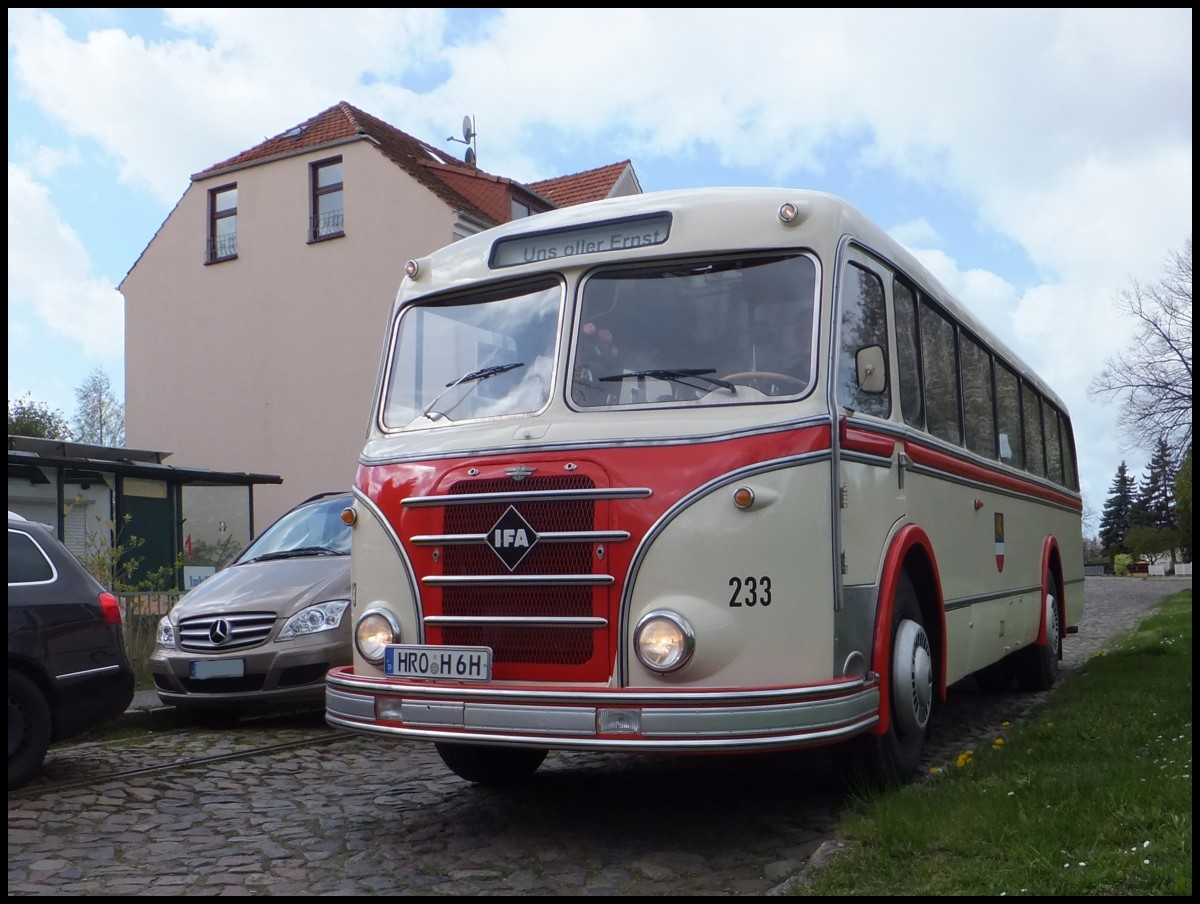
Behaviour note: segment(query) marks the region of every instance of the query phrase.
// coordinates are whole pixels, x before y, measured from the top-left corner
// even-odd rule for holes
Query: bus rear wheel
[[[439,755],[447,767],[456,774],[467,781],[484,786],[501,786],[525,779],[537,770],[547,755],[547,749],[477,745],[448,742],[436,742],[435,746]]]
[[[903,783],[917,770],[923,752],[933,705],[933,686],[934,666],[931,646],[915,590],[905,573],[898,583],[893,604],[890,641],[889,678],[889,729],[882,735],[864,735],[852,742],[852,756],[846,761],[853,771],[849,777],[854,781],[887,786]]]
[[[1056,596],[1052,590],[1046,593],[1044,614],[1046,642],[1042,645],[1034,644],[1018,652],[1015,659],[1017,682],[1021,689],[1027,691],[1041,691],[1050,689],[1056,681],[1062,651],[1059,608]]]

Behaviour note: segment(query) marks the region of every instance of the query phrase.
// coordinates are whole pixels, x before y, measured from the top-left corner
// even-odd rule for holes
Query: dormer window
[[[238,192],[237,185],[233,184],[210,190],[209,195],[208,224],[208,233],[205,263],[212,263],[237,258],[237,216]]]
[[[344,235],[343,166],[342,157],[337,157],[314,163],[311,168],[311,189],[312,193],[310,230],[309,241],[318,241]]]
[[[513,220],[530,216],[532,212],[529,206],[515,197],[511,199],[511,216]]]

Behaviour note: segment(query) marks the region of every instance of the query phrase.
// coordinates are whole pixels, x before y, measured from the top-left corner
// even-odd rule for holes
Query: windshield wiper
[[[649,369],[600,377],[599,382],[617,382],[627,379],[635,379],[648,378],[677,382],[695,389],[702,390],[709,387],[688,382],[688,378],[695,378],[703,380],[705,384],[718,386],[736,392],[736,384],[709,375],[717,372],[715,368],[687,368],[685,369]]]
[[[279,550],[251,558],[239,564],[249,564],[257,562],[284,559],[296,557],[337,555],[346,554],[335,549],[323,546],[307,546],[284,550]]]
[[[513,362],[504,364],[494,365],[471,371],[456,379],[446,384],[446,388],[434,398],[422,412],[422,416],[435,420],[439,417],[444,417],[465,398],[466,394],[445,412],[434,412],[430,414],[435,405],[453,388],[465,383],[478,382],[520,367],[524,366],[524,362]]]

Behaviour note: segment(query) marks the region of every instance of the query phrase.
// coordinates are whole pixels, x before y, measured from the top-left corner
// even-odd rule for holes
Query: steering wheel
[[[776,383],[791,387],[793,391],[800,391],[807,385],[807,381],[803,378],[783,373],[766,371],[747,371],[725,375],[720,378],[726,381],[736,383],[741,382],[763,392],[763,386],[772,383]]]

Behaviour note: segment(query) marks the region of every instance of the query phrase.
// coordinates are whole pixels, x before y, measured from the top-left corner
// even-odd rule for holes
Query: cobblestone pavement
[[[672,757],[553,753],[531,781],[515,789],[484,789],[464,783],[445,769],[430,745],[366,738],[335,731],[316,718],[247,722],[235,730],[140,732],[134,738],[53,747],[42,779],[8,797],[9,896],[50,895],[771,895],[787,889],[811,857],[836,846],[837,818],[845,802],[829,753],[818,751],[738,757]],[[1065,644],[1064,672],[1076,669],[1170,593],[1191,585],[1190,579],[1088,579],[1084,625]],[[965,686],[953,688],[926,758],[929,766],[951,761],[962,749],[992,738],[1001,722],[1019,720],[1046,695],[987,695]],[[162,765],[187,761],[167,772]]]

